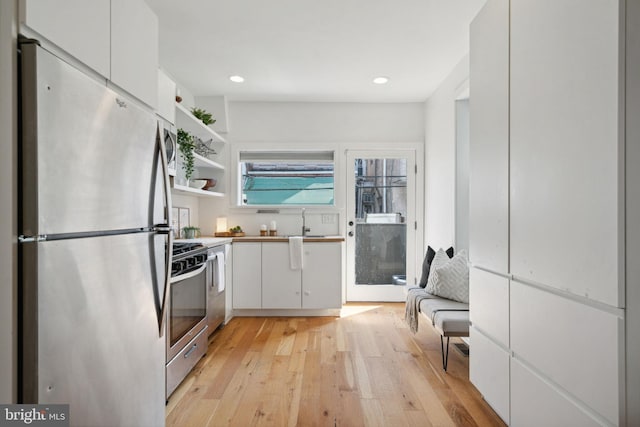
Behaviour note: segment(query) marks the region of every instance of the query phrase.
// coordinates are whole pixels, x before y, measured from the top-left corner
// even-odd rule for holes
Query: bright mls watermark
[[[0,427],[28,426],[49,427],[69,427],[69,404],[63,404],[39,405],[31,404],[14,404],[10,405],[0,405]]]

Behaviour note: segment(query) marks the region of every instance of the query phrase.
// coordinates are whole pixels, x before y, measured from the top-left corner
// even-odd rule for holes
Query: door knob
[[[349,226],[353,226],[354,224],[354,222],[353,221],[349,221],[348,224]]]
[[[353,231],[349,231],[348,234],[349,237],[353,237],[354,235]]]

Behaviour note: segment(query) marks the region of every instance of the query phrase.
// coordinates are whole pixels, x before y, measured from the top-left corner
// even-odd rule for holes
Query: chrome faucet
[[[307,235],[307,232],[310,232],[310,228],[306,227],[306,221],[305,212],[305,208],[302,208],[301,212],[302,218],[302,232],[301,234],[303,237]]]

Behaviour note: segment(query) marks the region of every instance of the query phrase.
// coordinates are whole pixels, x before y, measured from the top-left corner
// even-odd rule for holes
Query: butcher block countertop
[[[289,240],[288,236],[245,236],[243,237],[234,237],[232,242],[239,242],[237,243],[246,242],[288,242]],[[346,239],[342,236],[311,236],[307,237],[304,237],[303,242],[318,242],[322,243],[335,242],[342,242]]]

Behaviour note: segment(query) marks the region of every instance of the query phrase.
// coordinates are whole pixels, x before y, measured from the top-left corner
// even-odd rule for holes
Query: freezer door
[[[165,417],[165,340],[158,335],[159,290],[153,283],[164,283],[163,276],[154,281],[154,275],[162,275],[167,236],[147,233],[132,234],[23,244],[24,303],[23,396],[25,403],[69,403],[71,426],[163,426]]]
[[[164,221],[153,221],[157,208],[156,199],[158,161],[157,148],[157,122],[154,115],[105,87],[105,83],[93,79],[36,45],[23,45],[22,50],[22,164],[23,228],[20,233],[27,236],[140,228]]]

